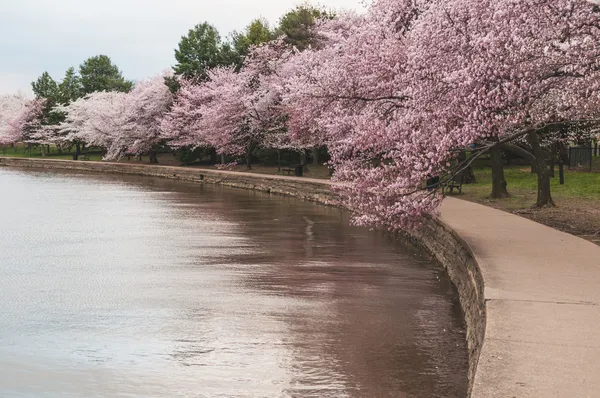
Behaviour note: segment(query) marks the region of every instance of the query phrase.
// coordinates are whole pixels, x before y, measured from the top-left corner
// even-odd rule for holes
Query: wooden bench
[[[451,195],[453,193],[454,189],[458,189],[459,194],[462,194],[462,187],[464,179],[464,174],[462,173],[458,173],[460,174],[455,175],[445,186],[442,190],[443,194],[448,192],[448,190]]]
[[[304,166],[299,164],[297,165],[292,165],[288,167],[284,167],[280,168],[281,173],[284,174],[290,175],[295,174],[296,169],[300,167],[304,167]]]

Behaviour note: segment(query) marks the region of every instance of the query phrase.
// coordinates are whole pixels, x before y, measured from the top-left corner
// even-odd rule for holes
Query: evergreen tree
[[[87,59],[80,67],[80,73],[81,93],[84,95],[99,91],[106,91],[129,92],[133,86],[133,82],[125,79],[117,66],[113,64],[110,58],[105,55],[99,55]]]

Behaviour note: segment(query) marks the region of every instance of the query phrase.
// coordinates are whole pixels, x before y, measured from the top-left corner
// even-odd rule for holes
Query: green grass
[[[41,150],[40,146],[32,148],[30,153],[25,144],[17,144],[16,147],[12,147],[0,148],[0,156],[9,157],[34,158],[42,158]],[[72,160],[74,152],[67,152],[59,153],[55,145],[50,145],[50,152],[45,154],[47,159],[59,159]],[[91,160],[98,161],[102,160],[102,155],[99,153],[92,153],[90,154],[86,154]]]
[[[557,169],[555,178],[551,178],[551,191],[556,207],[539,209],[533,207],[537,198],[537,174],[531,174],[530,166],[513,166],[505,168],[505,177],[510,197],[505,199],[491,199],[491,170],[487,168],[475,168],[475,174],[478,182],[474,184],[463,185],[463,194],[458,197],[519,215],[551,227],[582,237],[600,245],[600,172],[565,171],[565,184],[560,186]],[[596,157],[596,165],[600,164],[600,157]]]
[[[551,192],[554,200],[558,202],[565,200],[579,199],[597,202],[600,207],[600,173],[595,173],[565,170],[565,184],[560,186],[557,167],[554,179],[551,177]],[[526,207],[535,204],[537,192],[537,175],[530,172],[530,166],[512,166],[505,168],[505,177],[510,198],[502,200],[507,208],[513,209]],[[463,191],[465,198],[481,202],[489,201],[491,190],[491,168],[476,168],[475,173],[477,180],[476,184],[463,185]],[[600,157],[597,157],[596,161],[600,161]]]

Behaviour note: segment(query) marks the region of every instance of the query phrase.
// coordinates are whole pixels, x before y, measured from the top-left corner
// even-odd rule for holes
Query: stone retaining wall
[[[141,164],[82,161],[58,160],[0,157],[0,165],[6,166],[45,169],[54,169],[139,175],[159,177],[202,183],[212,183],[231,187],[256,190],[263,192],[296,197],[302,199],[329,205],[339,205],[338,197],[331,191],[329,182],[311,179],[244,173],[187,167],[177,167]]]
[[[485,334],[486,320],[486,308],[484,292],[484,280],[479,267],[472,251],[464,240],[453,230],[440,220],[432,218],[428,218],[421,229],[412,233],[411,237],[432,254],[446,269],[459,294],[461,305],[467,326],[467,340],[469,352],[469,395],[470,397]]]
[[[332,184],[328,181],[322,181],[304,178],[287,177],[233,172],[192,168],[100,162],[37,159],[0,157],[0,166],[43,169],[55,169],[117,173],[159,177],[203,183],[213,183],[227,186],[295,197],[327,205],[340,205],[338,196],[331,189]],[[469,391],[471,391],[484,336],[486,319],[485,314],[484,283],[481,273],[470,248],[459,235],[439,220],[430,218],[425,221],[423,228],[411,235],[412,239],[435,256],[446,269],[459,294],[467,326],[467,338],[469,353]]]

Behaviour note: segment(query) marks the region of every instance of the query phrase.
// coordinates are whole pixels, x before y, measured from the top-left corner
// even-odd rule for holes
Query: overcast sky
[[[56,80],[60,80],[68,66],[78,67],[87,57],[105,53],[119,66],[126,78],[137,80],[156,74],[174,64],[174,49],[182,36],[197,23],[207,21],[215,25],[223,38],[233,30],[242,30],[252,19],[262,16],[275,25],[281,15],[303,1],[296,0],[0,0],[0,93],[20,91],[31,94],[30,82],[47,70]],[[346,8],[360,8],[361,0],[322,0],[318,3],[335,9]]]

